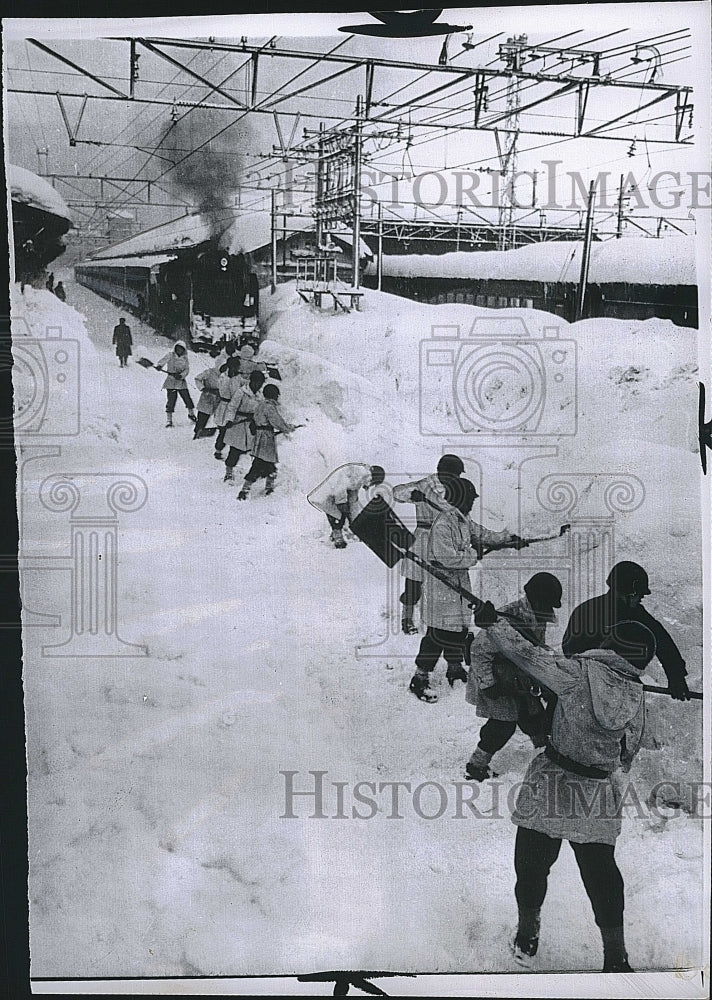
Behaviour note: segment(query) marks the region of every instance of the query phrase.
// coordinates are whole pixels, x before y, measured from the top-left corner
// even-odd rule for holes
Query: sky
[[[106,183],[102,205],[131,211],[139,224],[152,225],[183,213],[197,198],[181,175],[189,168],[230,189],[241,185],[240,208],[265,208],[268,195],[248,187],[284,184],[285,166],[272,152],[280,137],[302,141],[304,128],[334,127],[353,114],[356,94],[365,90],[365,71],[360,67],[299,96],[294,91],[344,68],[336,64],[260,58],[257,95],[264,113],[189,109],[173,102],[206,100],[228,106],[247,97],[249,56],[212,50],[167,49],[183,66],[223,86],[224,96],[214,94],[180,68],[141,48],[136,96],[156,104],[93,99],[112,92],[52,58],[25,39],[35,37],[124,93],[128,89],[129,37],[178,37],[264,44],[275,34],[277,48],[324,53],[339,45],[338,54],[437,64],[444,39],[438,37],[394,41],[340,33],[339,26],[370,21],[365,14],[248,16],[162,19],[5,19],[6,156],[9,161],[40,173],[66,175],[57,188],[74,205],[77,220],[95,219],[100,185],[77,175],[155,179],[151,197],[169,204],[165,209],[136,207],[137,184]],[[522,206],[554,202],[570,209],[569,222],[584,208],[587,183],[608,170],[606,205],[614,206],[620,174],[634,177],[641,193],[626,204],[634,217],[649,214],[688,217],[693,184],[689,172],[709,170],[709,146],[698,137],[709,136],[709,7],[705,3],[631,4],[445,10],[439,21],[473,26],[471,32],[451,35],[448,47],[449,63],[466,67],[497,65],[498,46],[511,35],[527,34],[529,44],[584,47],[592,39],[591,50],[628,46],[661,34],[668,39],[657,46],[662,63],[656,82],[695,87],[697,102],[692,119],[686,115],[683,137],[697,140],[684,148],[655,141],[673,136],[674,102],[643,107],[655,94],[636,86],[650,77],[658,54],[641,48],[642,62],[634,64],[630,47],[603,63],[604,70],[635,85],[629,88],[597,87],[590,91],[586,121],[588,129],[621,114],[625,129],[606,133],[618,138],[561,140],[555,136],[521,134],[518,145],[518,198]],[[378,67],[374,76],[372,118],[383,117],[379,125],[369,125],[365,153],[366,182],[374,194],[364,201],[366,212],[374,198],[397,203],[391,211],[411,218],[413,201],[425,202],[441,214],[454,214],[437,201],[478,210],[467,190],[484,206],[495,205],[490,171],[498,166],[494,132],[468,128],[426,129],[416,123],[425,117],[460,126],[473,124],[473,80],[462,80],[437,95],[423,96],[449,79],[441,75]],[[576,104],[575,92],[521,114],[521,129],[549,133],[572,125]],[[61,101],[73,129],[86,93],[91,95],[71,146],[56,91],[78,95]],[[490,114],[505,109],[506,81],[490,82]],[[188,154],[218,132],[204,153]],[[406,107],[409,100],[429,105],[427,111]],[[556,86],[531,87],[537,98]],[[659,205],[655,206],[646,187],[652,182]],[[564,214],[548,211],[548,222],[560,221]],[[419,218],[433,217],[427,206],[418,208]],[[554,55],[544,67],[551,72],[558,64]],[[560,179],[552,189],[553,162]],[[172,163],[185,157],[185,165],[176,171]],[[580,186],[566,175],[580,172]],[[471,175],[459,180],[453,170]],[[698,202],[710,204],[703,191]],[[523,88],[522,104],[531,99]],[[463,41],[477,47],[466,52]]]

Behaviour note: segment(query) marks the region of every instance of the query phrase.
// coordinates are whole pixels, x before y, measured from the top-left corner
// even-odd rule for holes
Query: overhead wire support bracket
[[[82,102],[77,119],[76,124],[72,129],[67,112],[64,106],[61,93],[57,92],[56,96],[65,126],[68,134],[70,147],[75,147],[77,144],[77,135],[88,99],[88,95],[84,94]]]

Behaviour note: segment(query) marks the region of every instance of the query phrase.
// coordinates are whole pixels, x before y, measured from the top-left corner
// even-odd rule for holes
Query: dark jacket
[[[126,324],[118,324],[114,327],[112,342],[116,347],[116,354],[119,356],[128,356],[132,354],[131,346],[132,340],[130,329]]]
[[[567,658],[588,650],[600,648],[602,642],[616,624],[626,620],[636,621],[647,627],[654,635],[656,642],[656,655],[669,681],[684,677],[687,673],[685,663],[673,639],[662,625],[641,604],[632,609],[616,602],[612,591],[582,603],[574,609],[562,641],[562,651]]]

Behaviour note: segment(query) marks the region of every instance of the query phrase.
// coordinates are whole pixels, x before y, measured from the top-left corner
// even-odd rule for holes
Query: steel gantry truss
[[[275,37],[264,44],[155,37],[114,38],[109,41],[128,46],[126,84],[84,66],[43,42],[28,40],[36,49],[94,85],[95,93],[9,86],[8,93],[50,96],[58,101],[70,144],[102,144],[93,137],[79,137],[87,101],[116,102],[137,106],[169,107],[174,111],[220,110],[233,116],[215,138],[252,113],[273,116],[280,146],[263,158],[277,164],[289,157],[314,161],[318,142],[313,133],[294,143],[299,122],[323,122],[322,141],[335,132],[361,130],[362,139],[416,147],[448,132],[493,132],[497,139],[502,164],[512,171],[520,135],[634,142],[641,112],[667,103],[671,108],[646,121],[658,123],[649,144],[691,145],[692,87],[661,81],[661,68],[684,58],[690,33],[684,29],[601,48],[590,47],[627,31],[622,28],[569,48],[552,44],[582,32],[569,32],[540,45],[530,45],[524,35],[501,42],[498,56],[486,65],[467,66],[456,61],[503,33],[473,43],[469,40],[455,56],[434,64],[345,53],[341,50],[354,36],[348,36],[326,52],[300,50],[279,44]],[[167,98],[151,91],[151,86],[165,81],[148,81],[138,69],[139,52],[166,63],[191,82],[180,85],[201,91],[196,98]],[[349,73],[361,76],[353,90],[361,99],[361,107],[343,114],[326,112],[323,97],[314,92]],[[113,200],[148,201],[151,185],[158,187],[182,160],[161,163],[152,176],[125,178],[126,187]],[[213,54],[218,60],[233,55],[244,57],[226,78],[217,82],[185,63],[186,52]],[[590,96],[594,91],[631,96],[628,110],[591,121]],[[265,93],[259,89],[265,63],[277,60],[306,65],[285,82]],[[565,116],[558,115],[543,128],[528,118],[531,111],[564,99],[574,102]],[[405,83],[392,93],[380,94],[381,71],[403,74]],[[72,125],[65,102],[70,97],[83,101],[76,122]],[[146,152],[146,165],[165,159],[158,148]],[[292,118],[291,134],[287,142],[278,117]],[[438,85],[423,90],[418,84],[427,77]],[[322,70],[309,82],[294,83],[315,70]],[[185,160],[200,149],[204,142],[184,155]],[[647,48],[655,53],[647,61],[642,57]]]

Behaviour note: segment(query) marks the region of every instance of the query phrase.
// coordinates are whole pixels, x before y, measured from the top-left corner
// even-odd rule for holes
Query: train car
[[[78,282],[146,320],[159,331],[175,339],[186,339],[195,350],[212,350],[232,341],[257,347],[260,341],[258,280],[248,255],[225,248],[221,243],[223,234],[234,220],[234,216],[218,221],[191,215],[103,249],[75,266],[75,277]]]
[[[25,169],[10,164],[8,168],[8,184],[11,196],[15,273],[16,279],[24,283],[44,284],[46,266],[64,252],[65,246],[62,238],[72,226],[72,218],[69,210],[61,197],[45,179]]]

